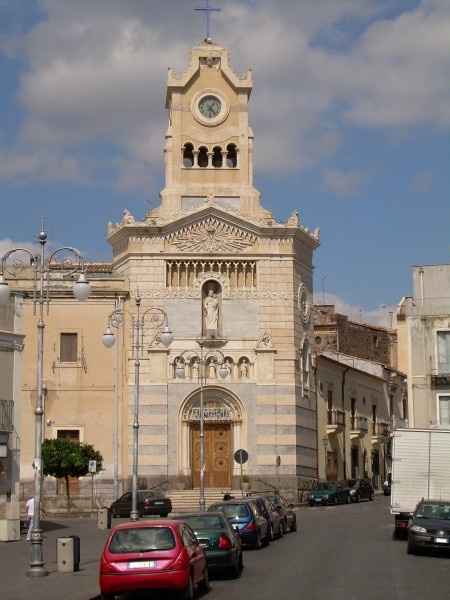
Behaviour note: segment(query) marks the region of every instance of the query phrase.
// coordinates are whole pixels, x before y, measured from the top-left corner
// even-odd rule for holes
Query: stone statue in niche
[[[214,361],[215,360],[210,360],[208,364],[208,378],[211,379],[215,379],[216,377],[216,365]]]
[[[191,376],[193,380],[198,380],[199,378],[199,363],[197,359],[194,359],[191,366]]]
[[[225,376],[225,378],[230,378],[232,374],[233,363],[232,362],[230,358],[226,358],[224,363],[224,367],[227,372],[227,373]]]
[[[220,292],[220,285],[214,282],[210,282],[206,287],[206,295],[203,300],[203,335],[208,338],[214,338],[218,337],[219,331],[219,322],[220,300],[219,294]]]
[[[174,368],[175,366],[175,378],[183,378],[183,376],[185,372],[185,365],[184,361],[180,358],[176,358]]]
[[[240,378],[245,379],[249,378],[249,363],[247,359],[243,358],[240,364]]]

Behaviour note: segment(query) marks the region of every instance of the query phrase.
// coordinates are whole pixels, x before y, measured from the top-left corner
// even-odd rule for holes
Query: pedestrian
[[[27,535],[26,540],[29,541],[31,540],[31,535],[33,519],[34,515],[35,501],[34,497],[30,497],[27,501],[26,504],[27,526]]]

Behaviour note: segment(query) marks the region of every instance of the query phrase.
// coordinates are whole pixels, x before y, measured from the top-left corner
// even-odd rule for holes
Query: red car
[[[114,528],[106,543],[101,557],[99,583],[103,600],[113,600],[117,595],[140,590],[157,590],[164,589],[176,591],[183,600],[192,600],[198,587],[205,591],[209,589],[208,571],[205,553],[196,538],[191,528],[183,522],[165,519],[124,523]]]

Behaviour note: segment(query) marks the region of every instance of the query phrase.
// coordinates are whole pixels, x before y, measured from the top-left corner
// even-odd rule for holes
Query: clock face
[[[222,106],[220,100],[216,97],[212,95],[207,95],[202,98],[199,103],[198,107],[201,114],[208,119],[212,119],[216,117],[220,114]]]

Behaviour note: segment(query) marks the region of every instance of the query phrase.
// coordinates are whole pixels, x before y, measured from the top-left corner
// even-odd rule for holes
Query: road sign
[[[89,463],[89,473],[94,474],[96,473],[97,468],[97,464],[96,460],[90,460]]]
[[[234,459],[237,464],[245,464],[248,460],[249,456],[247,451],[244,449],[238,449],[234,454]]]

